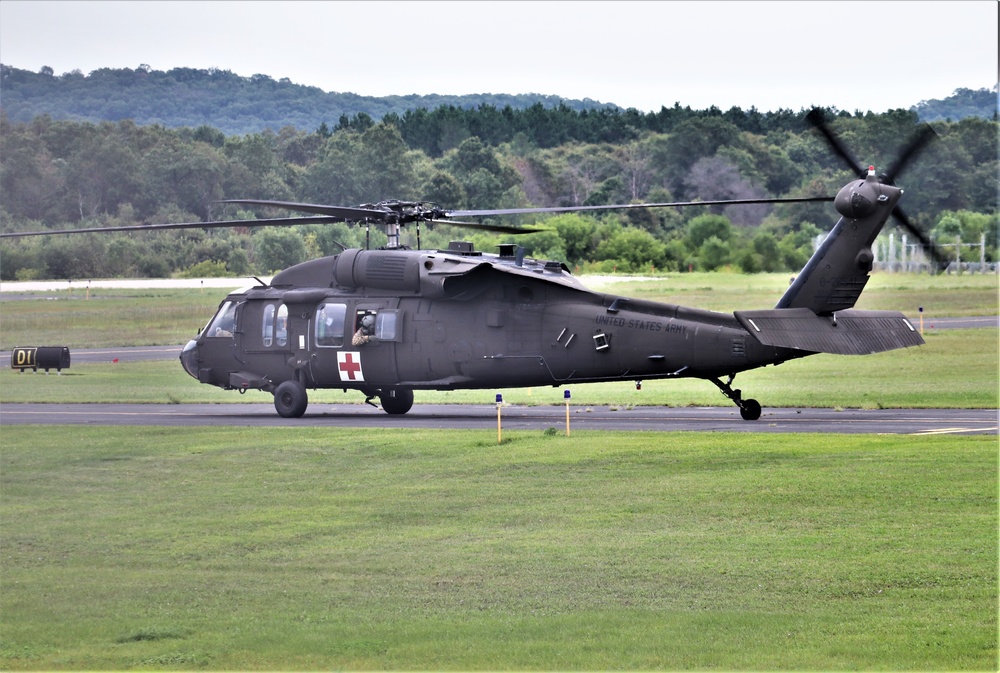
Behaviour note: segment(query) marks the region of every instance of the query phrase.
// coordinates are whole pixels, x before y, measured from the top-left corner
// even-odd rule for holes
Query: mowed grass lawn
[[[2,545],[0,668],[17,669],[496,670],[524,669],[997,670],[997,438],[693,433],[509,433],[499,446],[493,432],[384,430],[6,426],[0,458]]]

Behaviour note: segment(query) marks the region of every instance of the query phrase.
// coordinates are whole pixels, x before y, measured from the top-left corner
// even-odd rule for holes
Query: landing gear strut
[[[721,391],[725,396],[731,400],[739,407],[741,416],[745,421],[754,421],[759,419],[761,415],[761,407],[758,401],[754,399],[743,399],[742,394],[740,389],[733,389],[732,384],[735,378],[735,374],[731,374],[728,378],[727,382],[723,383],[720,379],[716,378],[710,379]]]
[[[377,408],[379,406],[372,401],[377,397],[380,401],[382,410],[391,415],[401,415],[407,413],[412,407],[414,398],[412,389],[406,388],[388,388],[366,393],[365,403]]]

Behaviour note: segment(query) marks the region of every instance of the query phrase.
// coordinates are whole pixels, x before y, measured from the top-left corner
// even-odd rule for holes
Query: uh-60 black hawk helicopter
[[[763,202],[756,200],[519,209],[446,211],[426,203],[393,201],[349,207],[238,199],[228,202],[276,207],[311,214],[307,217],[103,228],[95,231],[278,225],[342,222],[382,225],[389,243],[381,249],[344,249],[340,254],[308,261],[279,272],[271,281],[229,294],[203,330],[182,349],[181,366],[200,382],[242,392],[257,389],[273,393],[276,410],[282,417],[301,417],[307,409],[309,388],[357,390],[390,414],[405,414],[412,407],[414,390],[495,389],[624,380],[699,378],[712,382],[739,407],[743,420],[758,420],[762,406],[731,386],[737,373],[818,353],[866,354],[923,344],[920,334],[901,312],[853,310],[874,262],[871,245],[892,214],[928,246],[929,242],[896,207],[902,193],[892,180],[934,132],[921,133],[886,174],[861,169],[827,129],[816,111],[809,115],[833,147],[858,176],[832,199],[841,218],[773,308],[723,313],[590,291],[559,262],[530,259],[514,244],[501,245],[498,254],[479,253],[467,242],[454,242],[445,250],[409,249],[400,244],[400,227],[423,222],[457,224],[452,218],[537,213]],[[518,233],[532,230],[458,221],[463,226]],[[824,197],[778,201],[832,200]]]

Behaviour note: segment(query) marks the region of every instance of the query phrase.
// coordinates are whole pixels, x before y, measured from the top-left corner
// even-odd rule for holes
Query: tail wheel
[[[299,418],[304,414],[308,404],[307,392],[303,384],[296,380],[289,380],[278,385],[274,393],[274,405],[279,415],[286,418]]]
[[[379,397],[383,410],[387,413],[393,415],[401,415],[406,413],[412,408],[413,402],[413,390],[406,388],[396,388],[381,392]]]
[[[737,405],[740,410],[741,417],[747,421],[754,421],[760,418],[762,409],[758,401],[754,399],[743,399],[741,389],[732,389],[732,384],[736,374],[730,374],[726,383],[717,378],[708,379],[718,387],[723,394]]]
[[[760,418],[762,410],[761,406],[757,400],[753,399],[742,400],[740,407],[740,413],[742,418],[747,421],[754,421]]]

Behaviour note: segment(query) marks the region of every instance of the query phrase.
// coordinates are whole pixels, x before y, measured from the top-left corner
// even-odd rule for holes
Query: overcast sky
[[[998,79],[998,3],[994,0],[951,1],[651,2],[558,1],[334,2],[205,2],[1,0],[0,5],[0,62],[32,72],[49,65],[57,75],[77,69],[86,74],[101,67],[220,68],[247,77],[258,73],[331,91],[377,96],[401,94],[539,93],[573,99],[587,98],[650,112],[678,102],[699,110],[710,106],[797,110],[816,105],[875,112],[909,107],[923,100],[948,97],[956,88],[991,88]]]

